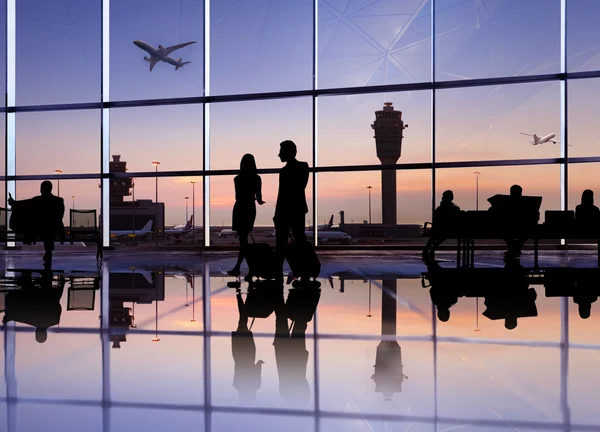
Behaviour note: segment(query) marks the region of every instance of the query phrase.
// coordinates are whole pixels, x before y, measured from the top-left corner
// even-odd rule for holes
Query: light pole
[[[473,331],[478,332],[482,330],[479,328],[479,324],[478,320],[479,316],[479,299],[480,298],[476,297],[476,312],[475,310],[476,318],[476,327]]]
[[[75,199],[76,197],[74,194],[72,197],[72,209],[74,210]]]
[[[155,225],[154,230],[155,228],[155,245],[158,246],[158,227],[157,229],[158,210],[158,167],[161,163],[158,161],[152,161],[152,165],[154,165],[156,174],[155,177],[155,217],[154,221]]]
[[[193,221],[192,221],[193,241],[194,246],[195,244],[195,224],[196,220],[195,215],[195,186],[196,182],[197,181],[193,180],[189,182],[191,183],[193,188],[192,201],[192,215]]]
[[[482,173],[480,172],[474,172],[474,173],[476,176],[476,211],[478,211],[478,203],[479,201],[478,196],[479,190],[478,183],[479,175]]]
[[[185,198],[186,210],[186,217],[185,222],[187,223],[189,219],[188,216],[188,203],[189,197],[185,196],[187,197],[183,197]]]
[[[57,196],[60,197],[60,177],[59,177],[58,177],[57,182]],[[60,176],[60,174],[64,171],[60,169],[56,169],[55,172],[58,176]]]
[[[370,226],[372,222],[371,215],[371,192],[372,186],[367,186],[369,198],[369,224]]]
[[[368,185],[370,186],[367,186],[368,191],[369,201],[368,206],[369,206],[368,210],[369,214],[369,238],[371,238],[371,226],[372,222],[371,215],[371,192],[372,186]]]

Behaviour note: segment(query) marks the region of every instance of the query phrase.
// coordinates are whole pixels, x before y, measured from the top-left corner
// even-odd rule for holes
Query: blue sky
[[[450,80],[559,72],[560,65],[560,0],[437,0],[436,5],[436,80]],[[321,88],[429,81],[431,77],[430,2],[418,0],[321,0],[319,4],[319,30],[318,81]],[[285,2],[222,0],[211,3],[211,95],[310,89],[312,85],[312,1],[304,0]],[[110,100],[130,100],[198,96],[202,95],[203,39],[203,3],[193,0],[111,1]],[[101,0],[19,0],[17,7],[17,104],[22,105],[92,102],[100,100]],[[558,146],[533,147],[517,132],[560,133],[560,85],[555,82],[443,90],[437,92],[436,140],[438,161],[559,157]],[[319,98],[318,118],[319,164],[325,165],[377,163],[371,127],[375,111],[390,100],[410,126],[405,132],[401,162],[428,162],[431,158],[431,95],[430,91]],[[254,152],[260,167],[278,167],[277,146],[282,139],[295,139],[302,159],[311,161],[311,99],[298,99],[217,104],[211,105],[211,168],[236,168],[243,153]],[[200,105],[113,109],[111,113],[111,154],[121,154],[132,170],[150,170],[153,158],[161,161],[161,170],[201,169],[202,157],[202,109]],[[17,119],[17,173],[22,174],[52,173],[58,167],[69,173],[97,171],[99,164],[100,113],[93,110],[18,114]],[[600,13],[600,4],[593,0],[568,0],[568,44],[570,71],[600,69],[600,40],[593,17]],[[569,95],[570,120],[578,127],[570,129],[573,156],[597,156],[599,144],[594,119],[600,114],[589,96],[600,85],[596,79],[572,82]],[[360,173],[329,184],[319,184],[320,193],[331,197],[331,206],[324,202],[322,219],[343,208],[363,219],[363,184],[376,181],[378,173]],[[131,42],[138,38],[154,46],[199,41],[172,55],[192,63],[179,70],[161,62],[150,73],[142,51]],[[414,216],[401,212],[401,222],[413,222],[429,214],[429,173],[413,173],[410,192],[405,183],[397,185],[400,202],[416,192]],[[190,195],[177,179],[164,179],[168,223],[182,223],[184,195]],[[217,219],[228,219],[233,195],[231,181],[216,181],[212,191]],[[437,188],[463,188],[470,180],[448,176],[448,183]],[[97,201],[93,193],[74,187],[73,195],[90,196],[89,205]],[[150,181],[146,192],[141,185],[136,194],[154,196]],[[266,212],[258,218],[267,224],[271,215]],[[548,186],[548,195],[555,193],[554,184]]]

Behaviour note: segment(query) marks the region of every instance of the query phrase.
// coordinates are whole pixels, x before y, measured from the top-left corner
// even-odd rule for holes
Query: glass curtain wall
[[[461,209],[486,209],[489,194],[506,192],[512,184],[521,183],[530,192],[543,196],[544,209],[575,208],[583,189],[595,189],[589,175],[600,160],[592,97],[600,79],[600,53],[593,17],[600,7],[594,0],[481,0],[411,0],[407,1],[303,0],[290,3],[190,0],[149,1],[65,0],[58,9],[40,0],[0,1],[0,79],[5,85],[1,174],[5,197],[25,198],[36,193],[35,182],[50,179],[57,189],[62,178],[72,207],[96,209],[106,228],[105,242],[121,243],[114,234],[130,230],[138,245],[150,240],[139,221],[153,221],[149,233],[169,243],[231,246],[231,212],[235,196],[233,183],[242,155],[252,153],[263,178],[264,205],[258,211],[254,233],[272,241],[274,204],[276,199],[279,143],[287,138],[297,143],[299,160],[307,161],[312,174],[306,191],[309,201],[306,224],[318,244],[419,243],[421,225],[428,220],[443,191],[451,188]],[[344,237],[326,231],[344,231]]]

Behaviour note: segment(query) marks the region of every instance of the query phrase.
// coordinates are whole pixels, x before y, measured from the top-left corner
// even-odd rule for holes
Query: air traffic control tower
[[[394,110],[392,102],[385,102],[382,110],[375,112],[376,117],[375,122],[371,125],[374,130],[374,137],[376,142],[377,156],[383,165],[396,164],[401,155],[401,151],[403,134],[403,129],[409,126],[402,122],[402,112]],[[396,225],[397,221],[396,170],[382,170],[381,174],[382,178],[382,223],[385,225]]]

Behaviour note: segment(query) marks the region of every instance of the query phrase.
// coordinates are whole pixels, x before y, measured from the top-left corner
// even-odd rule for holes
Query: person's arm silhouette
[[[260,176],[257,176],[257,183],[256,200],[259,205],[263,205],[265,202],[262,198],[262,181]]]

